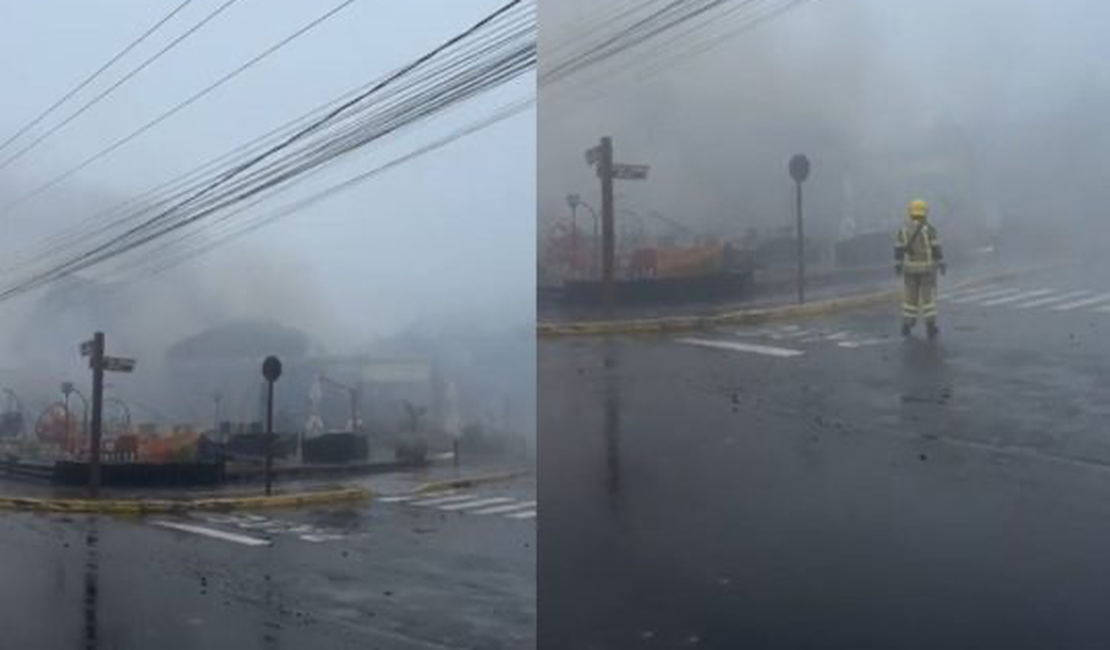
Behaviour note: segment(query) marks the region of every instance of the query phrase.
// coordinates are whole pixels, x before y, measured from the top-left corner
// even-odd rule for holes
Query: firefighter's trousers
[[[935,324],[937,316],[936,291],[937,277],[935,269],[930,271],[908,272],[904,274],[903,318],[906,325],[913,326],[920,316],[929,324]]]

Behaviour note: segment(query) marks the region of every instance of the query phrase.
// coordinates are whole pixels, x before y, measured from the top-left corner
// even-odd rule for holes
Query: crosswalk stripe
[[[484,515],[491,515],[507,513],[528,508],[535,508],[538,502],[534,501],[530,501],[498,506],[474,511],[473,514]]]
[[[1091,292],[1087,290],[1078,290],[1054,295],[1015,305],[1016,308],[1032,308],[1044,306],[1071,300],[1090,294]]]
[[[536,517],[536,510],[531,510],[529,511],[516,513],[507,515],[509,517],[515,519],[528,519]]]
[[[950,293],[941,294],[938,300],[955,301],[953,300],[982,296],[1005,290],[996,285],[992,285],[987,287],[978,287],[967,289],[957,290]]]
[[[1051,307],[1052,311],[1067,311],[1079,308],[1088,307],[1110,300],[1110,293],[1104,293],[1095,296]]]
[[[458,495],[445,497],[441,497],[412,502],[412,505],[419,506],[437,506],[443,504],[459,501],[472,499],[475,495],[469,494],[464,495]]]
[[[480,508],[486,506],[491,506],[495,504],[503,504],[514,500],[510,498],[500,497],[494,497],[492,498],[487,498],[439,506],[439,510],[454,511],[465,510],[475,508]]]
[[[804,351],[791,349],[737,342],[690,338],[682,338],[677,341],[683,344],[741,352],[747,352],[777,357],[793,357],[803,355]]]
[[[379,497],[375,500],[385,503],[401,503],[419,498],[415,495],[397,495],[393,496],[385,496]]]
[[[1022,291],[1018,288],[1010,288],[981,293],[966,295],[950,301],[955,304],[965,304],[985,299],[998,298]]]
[[[1052,290],[1044,289],[1040,289],[1016,294],[1000,298],[990,299],[980,303],[981,306],[990,307],[996,306],[1043,296],[1052,293]]]

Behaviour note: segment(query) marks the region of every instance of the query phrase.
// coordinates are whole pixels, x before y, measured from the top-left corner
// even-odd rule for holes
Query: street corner
[[[373,503],[415,511],[436,512],[440,514],[477,515],[479,519],[491,518],[502,518],[518,521],[535,520],[538,507],[533,469],[519,468],[476,472],[419,483],[374,496]]]
[[[446,491],[469,488],[498,483],[506,483],[533,475],[533,470],[525,468],[517,468],[513,469],[495,470],[483,472],[477,472],[420,483],[411,490],[412,494],[423,495],[433,494]]]

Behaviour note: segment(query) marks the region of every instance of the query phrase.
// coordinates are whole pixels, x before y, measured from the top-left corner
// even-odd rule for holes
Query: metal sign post
[[[96,332],[92,340],[83,342],[80,346],[80,355],[89,358],[89,364],[93,374],[92,399],[92,412],[90,438],[89,487],[91,498],[98,498],[101,481],[101,455],[104,372],[132,372],[136,364],[134,359],[111,357],[105,356],[105,335],[101,332]]]
[[[266,432],[264,473],[265,481],[265,494],[270,497],[272,490],[273,436],[273,392],[274,384],[282,374],[282,364],[276,356],[269,356],[264,361],[262,368],[262,373],[267,382]]]
[[[800,154],[792,157],[789,163],[789,172],[795,182],[797,255],[798,274],[797,279],[797,294],[799,303],[804,303],[805,271],[803,201],[802,185],[809,175],[810,171],[810,162],[806,156]]]
[[[601,183],[602,203],[602,284],[604,303],[607,311],[611,313],[615,300],[614,272],[615,260],[615,240],[613,180],[643,180],[647,178],[649,167],[645,165],[619,164],[613,162],[613,145],[611,137],[603,137],[599,144],[586,152],[587,165],[596,166]]]

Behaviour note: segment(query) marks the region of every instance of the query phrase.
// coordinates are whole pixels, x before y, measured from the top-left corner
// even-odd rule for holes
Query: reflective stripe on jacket
[[[919,223],[911,221],[902,226],[898,231],[895,251],[897,260],[903,267],[906,272],[930,272],[936,270],[937,262],[942,261],[942,251],[939,237],[935,228],[928,222]],[[920,226],[921,230],[915,239],[914,234]]]

